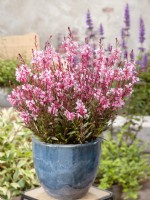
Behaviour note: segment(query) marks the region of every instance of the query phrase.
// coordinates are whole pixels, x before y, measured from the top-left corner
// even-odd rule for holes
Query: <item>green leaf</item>
[[[18,183],[18,185],[21,187],[19,188],[24,188],[25,184],[25,183],[24,179],[20,179]]]
[[[51,137],[52,140],[58,141],[58,138],[54,137]]]
[[[0,191],[2,191],[3,195],[6,195],[7,193],[7,188],[5,187],[0,187]]]
[[[17,165],[18,168],[22,168],[21,167],[26,165],[27,164],[27,160],[20,160]]]
[[[13,176],[14,181],[15,180],[17,180],[19,176],[19,170],[17,168]]]
[[[18,183],[12,183],[10,185],[14,188],[16,189],[21,187],[20,186]]]

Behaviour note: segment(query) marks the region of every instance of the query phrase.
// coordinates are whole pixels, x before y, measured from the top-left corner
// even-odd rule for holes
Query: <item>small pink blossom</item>
[[[24,102],[25,96],[24,98],[24,93],[23,92],[19,86],[17,86],[15,90],[12,91],[11,95],[8,95],[8,99],[13,106],[17,107],[21,107],[23,102]]]
[[[103,109],[105,109],[109,107],[110,105],[109,99],[105,98],[107,97],[102,96],[100,99],[100,103]]]
[[[18,82],[22,82],[24,84],[28,82],[28,79],[31,72],[31,70],[26,64],[22,64],[18,69],[17,67],[16,74],[16,79]]]
[[[70,112],[67,110],[65,110],[64,114],[69,121],[73,121],[75,117],[75,113],[71,112]]]
[[[121,56],[121,52],[120,49],[113,49],[111,53],[111,55],[110,59],[114,61],[119,60]]]
[[[127,97],[131,95],[133,91],[132,85],[133,86],[130,82],[129,84],[126,84],[125,87],[124,92],[125,90],[125,96],[127,96]]]
[[[31,91],[33,89],[33,85],[29,84],[23,84],[21,88],[22,91]]]
[[[34,101],[32,100],[26,100],[26,104],[30,111],[31,110],[32,112],[33,108],[34,110],[36,106]]]
[[[83,101],[78,99],[76,103],[76,105],[77,105],[75,109],[76,109],[77,114],[78,118],[82,117],[80,118],[84,117],[87,117],[88,116],[87,113],[87,109],[85,107],[84,103],[82,102]]]
[[[112,106],[115,108],[121,108],[125,103],[121,98],[117,97],[116,97],[114,102],[113,100]]]
[[[24,122],[26,124],[30,123],[31,119],[31,117],[30,117],[28,112],[24,112],[24,111],[20,113],[20,116],[21,118]]]
[[[58,107],[53,103],[52,102],[51,106],[48,107],[48,112],[55,116],[59,115],[58,114]]]

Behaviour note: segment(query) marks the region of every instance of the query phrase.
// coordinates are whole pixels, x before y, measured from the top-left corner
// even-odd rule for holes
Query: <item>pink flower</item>
[[[67,110],[65,110],[64,114],[69,121],[73,121],[75,117],[75,113],[71,112],[70,112]]]
[[[23,84],[21,88],[20,88],[23,92],[26,91],[32,91],[33,87],[33,85],[29,84]]]
[[[59,115],[58,114],[58,106],[56,106],[53,102],[49,108],[48,106],[48,113],[50,113],[55,116]]]
[[[16,97],[11,94],[12,95],[8,95],[8,100],[11,104],[12,106],[16,106],[17,104]]]
[[[20,116],[22,120],[23,120],[25,124],[27,124],[31,121],[31,117],[30,117],[28,112],[24,112],[24,111],[20,113]]]
[[[77,117],[79,118],[82,117],[80,118],[84,117],[88,117],[87,113],[87,109],[85,107],[84,102],[83,104],[82,100],[78,99],[76,103],[76,105],[77,105],[75,109],[76,109]]]
[[[130,83],[125,85],[125,90],[124,88],[125,92],[125,96],[127,96],[127,97],[131,95],[133,91],[133,87],[132,89],[133,85]]]
[[[113,107],[117,108],[121,108],[125,103],[121,98],[117,97],[116,97],[114,102],[112,104]]]
[[[31,110],[32,111],[33,110],[35,106],[35,102],[32,100],[26,100],[26,104],[30,111]]]
[[[11,95],[8,96],[8,99],[13,106],[17,107],[21,107],[23,103],[25,98],[24,95],[24,94],[20,87],[19,86],[14,90],[12,91]]]
[[[44,57],[45,59],[44,51],[42,50],[43,51],[35,50],[33,52],[33,56],[31,62],[31,64],[35,64],[36,66],[37,67],[37,65],[41,66],[43,63]],[[35,68],[37,69],[39,68],[37,68]]]
[[[16,79],[18,82],[22,82],[24,84],[28,82],[28,79],[31,72],[31,69],[26,65],[22,64],[18,69],[17,67],[16,74]]]
[[[107,109],[105,108],[109,108],[110,104],[109,99],[105,98],[107,97],[102,96],[100,99],[100,103],[102,107],[102,108]]]
[[[114,61],[119,60],[121,56],[121,51],[118,49],[113,49],[111,53],[111,55],[110,59]]]

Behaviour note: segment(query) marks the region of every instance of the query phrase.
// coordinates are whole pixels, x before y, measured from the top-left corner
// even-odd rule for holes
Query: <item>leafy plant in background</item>
[[[10,87],[10,85],[15,84],[17,83],[15,78],[15,74],[17,62],[16,60],[0,60],[0,87]]]
[[[114,134],[113,129],[109,132],[107,140],[102,146],[102,152],[103,152],[100,165],[98,174],[100,183],[99,186],[102,189],[107,189],[113,187],[113,185],[120,185],[124,194],[124,199],[138,199],[138,191],[141,187],[143,181],[149,179],[150,175],[149,156],[142,154],[145,148],[137,138],[138,133],[141,128],[141,124],[137,125],[136,119],[132,118],[124,124],[120,131],[118,131]]]
[[[20,120],[17,115],[16,112],[15,113],[11,107],[9,110],[2,110],[0,117],[0,197],[4,198],[6,200],[12,200],[13,197],[18,195],[24,190],[34,187],[38,185],[38,182],[36,178],[34,169],[33,165],[33,161],[31,151],[31,132],[25,128],[20,124]]]
[[[130,98],[126,103],[126,105],[123,110],[123,113],[135,115],[142,115],[142,116],[146,115],[150,115],[150,83],[148,82],[141,82],[134,86],[134,92],[133,92],[131,97]],[[146,79],[148,79],[148,74],[150,78],[150,73],[149,73],[147,74],[146,75]],[[144,75],[143,73],[142,77]]]

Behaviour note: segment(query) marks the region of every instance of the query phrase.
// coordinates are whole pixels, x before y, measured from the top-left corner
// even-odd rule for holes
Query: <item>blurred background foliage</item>
[[[142,127],[142,123],[139,127],[132,117],[116,132],[111,128],[108,135],[107,133],[106,141],[103,142],[101,163],[99,167],[99,171],[97,176],[99,187],[104,189],[108,189],[115,185],[120,185],[124,194],[124,199],[138,199],[138,191],[141,187],[143,181],[149,178],[150,173],[149,162],[149,155],[143,154],[145,147],[137,137],[138,133]],[[11,108],[9,109],[5,109],[1,111],[0,120],[0,197],[10,200],[15,196],[20,195],[21,192],[30,188],[38,186],[38,182],[35,173],[33,165],[31,142],[31,132],[23,126],[15,111]],[[133,94],[127,103],[121,114],[125,113],[126,118],[130,115],[150,115],[150,58],[149,49],[144,49],[145,35],[145,27],[143,19],[140,16],[139,21],[139,33],[134,33],[139,35],[139,47],[136,53],[135,60],[140,79],[139,83],[135,85]],[[18,64],[16,60],[0,60],[0,87],[12,87],[16,84],[15,75],[16,64]],[[128,58],[129,49],[128,46],[128,40],[130,36],[130,29],[132,28],[130,22],[130,8],[128,4],[125,6],[124,13],[123,26],[119,28],[121,31],[120,42],[120,46],[124,54],[124,58]],[[90,11],[87,11],[86,18],[86,24],[87,28],[85,31],[91,45],[96,49],[95,41],[99,38],[106,41],[105,34],[105,30],[103,24],[100,24],[97,32],[94,28]],[[62,51],[60,44],[60,40],[65,36],[59,35],[56,47],[58,51]],[[79,40],[78,30],[73,30],[75,40]],[[108,44],[107,50],[108,54],[112,47]]]
[[[20,195],[21,192],[30,188],[38,186],[38,182],[35,173],[33,162],[31,147],[32,146],[31,141],[31,133],[28,129],[24,128],[24,127],[17,114],[12,108],[8,109],[4,109],[1,111],[0,118],[0,197],[4,198],[6,200],[12,200],[12,197],[19,195]]]
[[[122,127],[117,130],[112,127],[105,138],[105,140],[102,145],[102,156],[97,177],[98,180],[99,188],[104,189],[111,189],[115,186],[118,186],[120,190],[120,197],[116,197],[116,190],[114,193],[115,199],[138,199],[138,191],[142,188],[142,183],[150,178],[150,167],[149,162],[150,156],[142,153],[145,151],[146,145],[150,145],[148,143],[143,145],[141,141],[137,138],[138,134],[142,127],[142,122],[138,123],[140,118],[133,117],[129,117]]]
[[[17,62],[16,60],[0,60],[0,87],[9,87],[12,85],[10,84],[14,84],[18,83],[16,81],[15,74]]]

